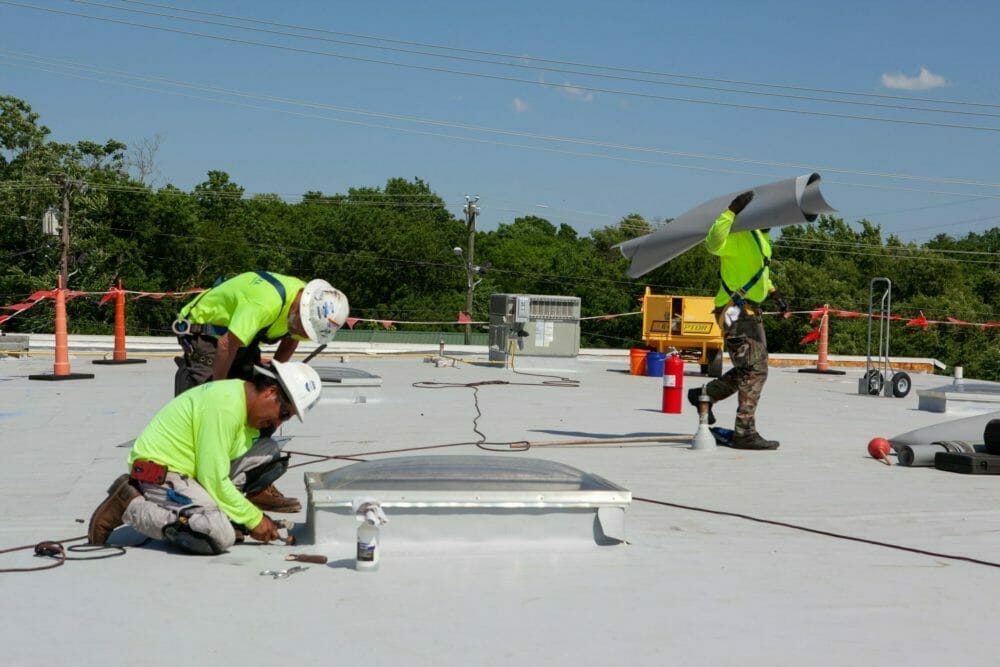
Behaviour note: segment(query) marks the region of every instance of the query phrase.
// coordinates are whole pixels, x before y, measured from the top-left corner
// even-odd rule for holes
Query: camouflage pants
[[[766,337],[761,318],[759,313],[749,314],[745,312],[725,330],[725,346],[733,365],[725,374],[706,385],[706,392],[713,402],[718,402],[737,392],[739,401],[734,428],[736,435],[749,435],[756,432],[755,413],[768,373],[768,357]]]

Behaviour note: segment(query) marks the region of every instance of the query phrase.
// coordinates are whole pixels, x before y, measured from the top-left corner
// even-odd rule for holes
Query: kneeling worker
[[[127,459],[131,473],[120,476],[109,488],[107,497],[89,519],[88,539],[91,544],[105,544],[114,528],[126,523],[148,537],[167,540],[186,551],[201,554],[217,554],[225,551],[237,541],[235,526],[244,527],[255,540],[266,542],[279,538],[275,524],[243,494],[254,486],[263,487],[272,483],[287,468],[287,458],[280,459],[278,446],[272,439],[258,439],[260,429],[275,428],[294,414],[300,419],[319,400],[322,382],[316,371],[305,363],[272,361],[269,367],[257,366],[252,380],[231,379],[211,382],[180,394],[159,411],[137,439]]]

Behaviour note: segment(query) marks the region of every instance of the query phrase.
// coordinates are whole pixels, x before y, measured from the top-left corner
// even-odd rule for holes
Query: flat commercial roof
[[[693,665],[996,664],[991,636],[1000,581],[998,567],[895,548],[900,547],[1000,562],[1000,478],[882,464],[867,456],[867,441],[975,414],[984,406],[949,399],[947,414],[917,410],[917,390],[940,386],[947,379],[911,372],[914,389],[905,399],[858,395],[858,368],[839,376],[798,373],[796,368],[772,367],[757,415],[761,434],[782,441],[778,451],[691,451],[686,440],[698,423],[689,404],[679,415],[661,413],[662,379],[630,376],[627,352],[566,359],[514,359],[522,374],[486,364],[486,348],[448,348],[455,365],[425,363],[421,354],[383,355],[372,345],[364,354],[332,349],[317,359],[325,366],[344,364],[382,378],[377,402],[321,401],[302,424],[294,420],[281,429],[294,465],[276,484],[283,493],[306,499],[304,473],[324,473],[353,463],[396,456],[483,455],[502,460],[540,458],[593,473],[631,492],[623,545],[560,545],[524,550],[486,542],[445,550],[411,542],[392,547],[393,516],[390,509],[378,573],[355,572],[353,543],[300,546],[242,544],[215,558],[181,555],[156,542],[101,560],[71,560],[53,570],[0,575],[2,663],[7,665],[100,664],[298,664],[322,660],[364,665]],[[111,481],[124,471],[128,444],[172,395],[174,363],[153,351],[144,365],[95,366],[90,357],[72,356],[72,370],[96,374],[92,380],[35,383],[26,376],[52,370],[52,357],[0,358],[0,508],[0,549],[80,536]],[[286,567],[286,554],[318,552],[330,561],[281,580],[260,576],[259,571]],[[2,554],[0,568],[29,567],[49,562],[20,550]],[[735,396],[714,408],[722,426],[732,426]],[[684,389],[708,381],[689,363]],[[578,380],[579,386],[550,385],[543,373]],[[123,544],[139,543],[139,536],[125,528],[115,536]],[[421,389],[420,381],[456,385]],[[76,559],[103,554],[69,552]]]

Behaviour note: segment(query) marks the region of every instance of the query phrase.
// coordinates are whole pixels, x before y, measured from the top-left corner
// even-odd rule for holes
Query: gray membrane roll
[[[897,453],[897,460],[899,465],[913,467],[933,467],[935,463],[935,455],[939,452],[966,453],[974,453],[984,448],[965,441],[942,441],[928,444],[915,444],[902,446]]]
[[[957,440],[961,441],[984,442],[983,436],[987,423],[994,419],[1000,419],[1000,411],[947,421],[913,430],[888,438],[892,448],[898,452],[906,445],[925,444],[942,441]]]
[[[735,219],[731,230],[736,231],[776,227],[812,222],[821,214],[835,211],[823,198],[819,188],[821,177],[816,172],[789,179],[745,189],[715,198],[684,213],[653,233],[623,242],[617,246],[625,257],[631,260],[627,273],[631,278],[637,278],[653,270],[702,242],[711,226],[737,195],[748,190],[754,191],[754,199]]]

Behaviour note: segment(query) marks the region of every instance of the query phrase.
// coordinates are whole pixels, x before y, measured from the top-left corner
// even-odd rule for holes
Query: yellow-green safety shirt
[[[189,389],[173,399],[158,412],[136,440],[128,459],[129,468],[136,459],[150,460],[165,466],[171,471],[195,479],[209,494],[230,520],[253,530],[262,520],[262,511],[248,501],[229,479],[231,462],[247,453],[260,432],[247,424],[247,405],[243,379],[232,379],[211,382]]]
[[[225,281],[200,295],[180,311],[179,319],[186,319],[195,324],[210,324],[225,327],[245,345],[249,345],[264,328],[268,327],[265,338],[272,342],[288,335],[288,314],[298,292],[306,283],[296,278],[270,272],[284,287],[286,296],[283,303],[276,287],[255,272],[245,272]]]
[[[711,254],[719,256],[721,261],[720,273],[723,281],[732,290],[740,289],[749,282],[771,256],[771,244],[767,233],[760,230],[730,232],[736,214],[727,209],[718,217],[709,230],[704,243],[706,248]],[[759,303],[763,302],[774,288],[770,278],[769,268],[765,267],[761,276],[747,292],[744,298],[749,301]],[[721,284],[714,301],[717,307],[725,306],[730,300],[730,295]],[[755,234],[760,242],[759,247],[754,238]]]

